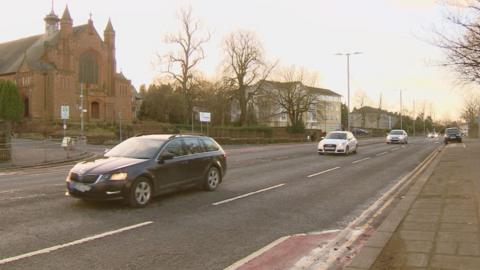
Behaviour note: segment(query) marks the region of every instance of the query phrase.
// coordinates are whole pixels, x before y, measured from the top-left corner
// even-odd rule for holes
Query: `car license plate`
[[[72,187],[77,190],[81,192],[85,192],[90,190],[91,188],[90,186],[80,183],[72,183]]]
[[[457,137],[455,136],[450,136],[451,139],[455,139]]]
[[[336,148],[330,147],[325,147],[325,150],[333,150]]]

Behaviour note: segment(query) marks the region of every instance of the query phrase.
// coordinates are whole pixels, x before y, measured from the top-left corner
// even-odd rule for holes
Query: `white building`
[[[289,82],[261,81],[250,88],[249,93],[255,92],[254,97],[248,106],[250,115],[254,115],[257,123],[273,127],[286,127],[289,123],[289,118],[284,108],[278,102],[276,96],[283,91],[288,91],[294,88],[299,95],[303,95],[307,94],[313,96],[313,101],[308,112],[304,113],[302,118],[306,129],[315,129],[329,132],[330,131],[341,129],[341,95],[327,89],[306,86],[300,82]],[[238,103],[233,102],[232,107],[232,121],[238,121],[240,113]]]

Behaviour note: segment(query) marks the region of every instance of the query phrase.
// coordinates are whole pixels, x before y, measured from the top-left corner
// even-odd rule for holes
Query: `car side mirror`
[[[164,161],[173,159],[174,158],[174,154],[168,152],[166,153],[162,153],[159,158],[158,161],[159,163],[163,163]]]

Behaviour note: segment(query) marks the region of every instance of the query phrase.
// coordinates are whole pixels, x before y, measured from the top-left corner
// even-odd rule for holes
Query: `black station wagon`
[[[66,180],[67,184],[67,195],[86,200],[98,200],[125,199],[131,206],[140,207],[147,205],[153,196],[186,186],[198,185],[209,191],[215,190],[221,182],[226,172],[227,167],[225,152],[217,142],[210,137],[189,135],[144,135],[130,138],[117,145],[102,156],[90,161],[86,161],[76,164],[70,171]]]

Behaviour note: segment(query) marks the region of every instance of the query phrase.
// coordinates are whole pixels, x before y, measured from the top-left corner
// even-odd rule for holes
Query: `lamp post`
[[[350,57],[351,55],[355,55],[362,54],[362,52],[358,52],[357,50],[357,52],[337,53],[334,55],[345,56],[346,56],[347,64],[347,130],[350,130],[350,66]]]

